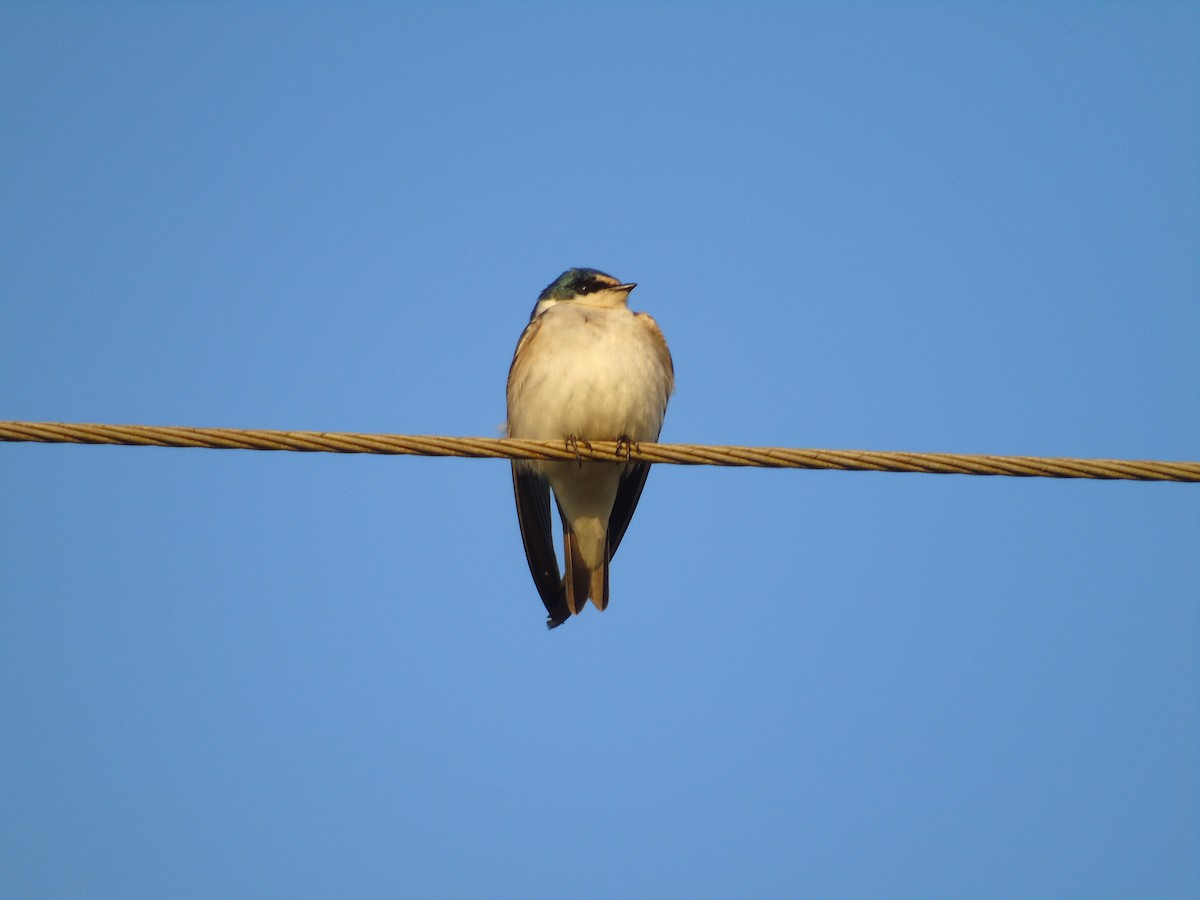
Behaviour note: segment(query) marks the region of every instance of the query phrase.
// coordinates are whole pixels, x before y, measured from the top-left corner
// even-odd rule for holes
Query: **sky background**
[[[0,885],[4,897],[423,896],[1196,897],[1200,892],[1200,491],[1188,485],[656,467],[612,571],[612,605],[549,632],[521,550],[506,462],[8,444],[0,445]],[[508,361],[538,292],[568,266],[593,266],[639,284],[631,304],[656,316],[673,350],[678,380],[663,440],[809,447],[1200,460],[1200,5],[1179,3],[645,4],[6,4],[0,9],[0,419],[469,435],[500,432]]]

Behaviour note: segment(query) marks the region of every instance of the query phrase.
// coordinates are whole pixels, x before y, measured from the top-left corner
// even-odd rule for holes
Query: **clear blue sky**
[[[1195,486],[657,467],[612,572],[612,606],[549,632],[522,555],[505,462],[0,444],[0,890],[6,897],[423,896],[1196,897],[1200,892],[1200,493]],[[1180,3],[828,4],[3,4],[0,18],[0,418],[492,436],[503,424],[506,367],[537,292],[567,266],[594,266],[640,284],[632,299],[661,323],[679,375],[664,441],[1200,460],[1200,6]]]

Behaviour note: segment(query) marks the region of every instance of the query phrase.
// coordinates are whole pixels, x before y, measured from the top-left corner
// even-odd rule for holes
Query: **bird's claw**
[[[592,447],[589,441],[575,435],[571,435],[565,441],[566,447],[574,453],[576,457],[578,465],[582,468],[582,457],[579,451],[579,446],[582,445],[591,453]]]

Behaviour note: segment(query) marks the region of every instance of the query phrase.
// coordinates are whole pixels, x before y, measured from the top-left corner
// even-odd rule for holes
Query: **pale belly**
[[[654,441],[660,434],[671,376],[664,368],[650,335],[628,309],[594,309],[562,306],[549,310],[536,338],[536,352],[509,398],[509,436],[542,439],[617,440]]]

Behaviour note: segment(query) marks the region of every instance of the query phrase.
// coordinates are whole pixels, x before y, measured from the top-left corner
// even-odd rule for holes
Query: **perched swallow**
[[[575,268],[563,273],[541,293],[516,349],[507,380],[507,435],[515,438],[561,440],[574,447],[596,439],[631,443],[658,440],[674,379],[672,359],[660,329],[651,316],[628,309],[628,296],[635,286],[593,269]],[[637,462],[513,461],[512,470],[518,518],[528,564],[552,628],[581,611],[588,599],[602,611],[609,601],[609,563],[625,533],[647,478],[650,464]],[[553,542],[549,500],[551,488],[563,523],[565,575],[560,575]]]

